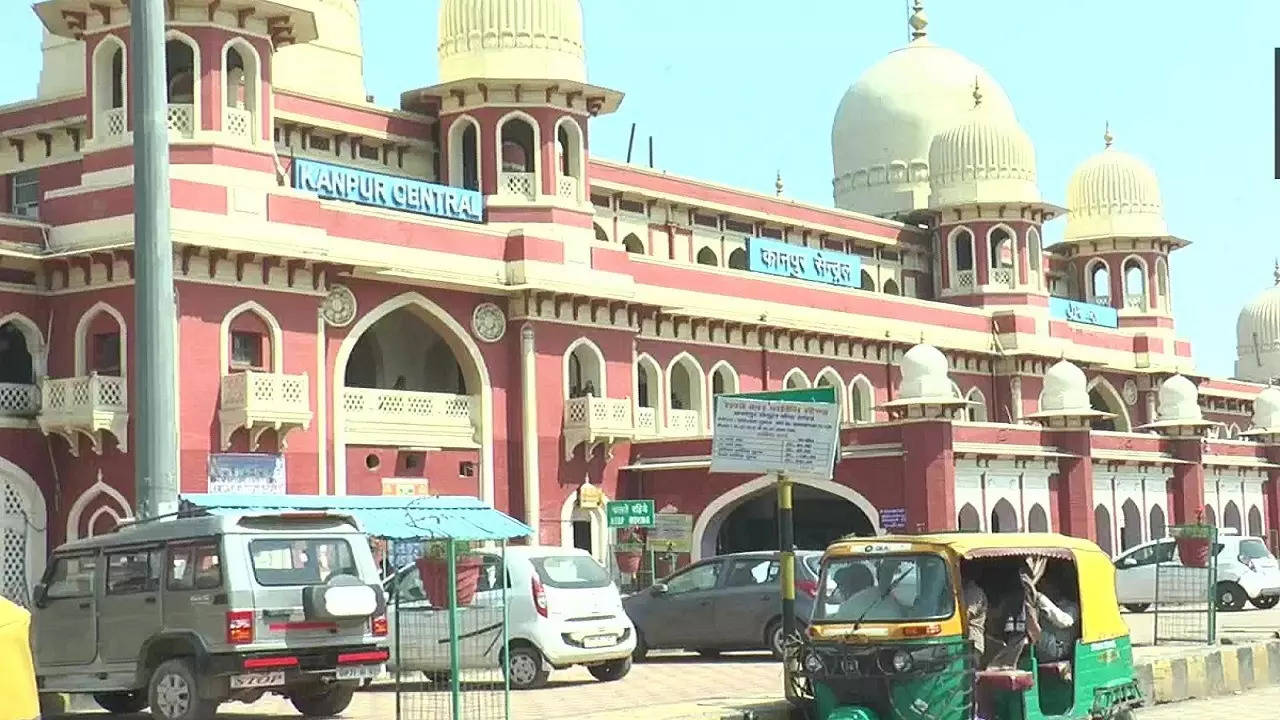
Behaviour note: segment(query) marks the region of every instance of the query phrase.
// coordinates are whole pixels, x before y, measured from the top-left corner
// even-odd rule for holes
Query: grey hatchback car
[[[288,698],[303,716],[330,717],[345,710],[359,684],[380,674],[388,657],[385,598],[367,540],[354,519],[338,512],[283,513],[182,516],[126,525],[111,533],[62,545],[55,550],[34,597],[33,628],[37,681],[40,693],[89,693],[109,713],[133,713],[149,707],[155,720],[210,720],[220,703],[232,700],[252,703],[268,691]]]
[[[637,628],[637,642],[633,658],[642,661],[650,649],[688,649],[712,657],[721,651],[768,649],[781,660],[783,639],[778,553],[774,552],[747,552],[713,557],[691,564],[648,588],[624,598],[622,605]],[[821,551],[796,551],[796,616],[802,626],[810,620],[817,593]]]

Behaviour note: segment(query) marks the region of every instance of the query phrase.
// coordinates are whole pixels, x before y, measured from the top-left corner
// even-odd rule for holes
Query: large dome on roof
[[[579,0],[442,0],[439,12],[439,76],[442,83],[472,78],[517,79],[553,79],[586,82],[586,72],[582,12]]]
[[[1003,89],[984,69],[953,50],[934,45],[925,35],[923,13],[918,10],[911,20],[917,37],[904,48],[896,50],[867,70],[847,91],[837,111],[832,130],[835,204],[840,208],[887,216],[929,207],[929,152],[934,137],[952,126],[972,109],[975,80],[982,89],[985,112],[998,121],[1016,122],[1013,108]]]
[[[1259,294],[1241,310],[1237,322],[1237,353],[1236,374],[1238,378],[1260,382],[1269,382],[1280,376],[1280,261],[1275,268],[1275,285]]]
[[[313,11],[318,38],[311,42],[295,45],[287,45],[277,50],[271,62],[273,84],[277,89],[354,104],[366,103],[366,92],[363,74],[363,52],[358,0],[288,0],[288,5]]]
[[[1104,136],[1105,147],[1103,151],[1086,160],[1075,170],[1068,183],[1067,194],[1068,215],[1064,236],[1066,241],[1099,238],[1124,237],[1167,237],[1168,231],[1162,212],[1162,204],[1156,175],[1144,162],[1133,156],[1112,147],[1112,137],[1109,128]]]
[[[929,151],[930,193],[930,207],[997,202],[1039,203],[1041,198],[1036,182],[1035,148],[1030,138],[1013,118],[989,111],[982,88],[976,84],[973,89],[974,107],[956,124],[935,137]]]

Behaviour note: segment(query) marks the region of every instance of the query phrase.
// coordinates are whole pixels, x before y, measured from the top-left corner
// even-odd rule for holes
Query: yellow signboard
[[[382,482],[382,495],[387,496],[417,496],[424,497],[429,496],[429,485],[427,479],[403,478],[384,478]]]
[[[579,489],[578,502],[580,508],[587,509],[592,509],[600,507],[604,499],[603,491],[599,487],[590,483],[586,483]]]

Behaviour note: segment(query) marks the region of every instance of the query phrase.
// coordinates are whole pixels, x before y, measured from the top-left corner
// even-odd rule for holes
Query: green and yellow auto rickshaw
[[[824,554],[818,599],[808,631],[788,644],[784,666],[787,698],[814,720],[952,720],[1129,719],[1142,700],[1134,675],[1129,632],[1119,613],[1114,584],[1114,568],[1108,556],[1088,540],[1047,533],[1005,534],[948,533],[932,535],[849,537],[834,542]]]

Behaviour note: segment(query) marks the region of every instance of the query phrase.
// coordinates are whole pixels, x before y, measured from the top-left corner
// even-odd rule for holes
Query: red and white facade
[[[590,157],[591,126],[619,105],[622,94],[586,83],[577,0],[488,0],[493,7],[539,12],[468,14],[463,3],[442,2],[441,84],[404,93],[397,109],[367,103],[360,83],[358,13],[354,0],[170,2],[169,78],[181,490],[207,490],[210,454],[280,454],[290,494],[381,494],[386,479],[423,479],[432,494],[477,496],[537,527],[540,543],[587,544],[603,558],[609,541],[602,509],[579,504],[585,482],[610,498],[654,498],[658,507],[694,516],[694,555],[769,542],[768,479],[708,474],[712,398],[716,393],[824,385],[837,387],[846,420],[835,480],[803,484],[796,521],[814,532],[881,531],[879,511],[904,507],[909,528],[1051,529],[1096,538],[1115,551],[1204,513],[1249,533],[1280,528],[1280,448],[1234,436],[1248,427],[1259,385],[1199,377],[1169,312],[1168,252],[1184,243],[1165,232],[1084,229],[1054,249],[1040,246],[1041,226],[1064,212],[1033,197],[957,197],[874,211],[820,207]],[[104,531],[132,513],[138,376],[134,326],[128,4],[119,0],[49,0],[35,6],[48,31],[39,98],[0,111],[0,376],[0,568],[4,594],[22,599],[56,543]],[[486,221],[478,224],[316,197],[292,186],[295,157],[481,191]],[[773,277],[745,269],[745,241],[752,236],[858,255],[865,273],[859,290]],[[902,358],[921,342],[942,350],[955,396],[973,403],[958,415],[930,410],[892,414],[882,405],[901,399]],[[1046,371],[1063,357],[1085,371],[1092,405],[1115,418],[1049,427],[1035,423]],[[1156,420],[1162,382],[1180,373],[1195,380],[1203,416],[1229,429],[1212,439],[1185,425],[1137,430]],[[1110,305],[1120,317],[1115,329],[1069,321],[1052,313],[1050,295]],[[836,177],[843,205],[876,172]],[[1071,219],[1094,202],[1085,182]]]

